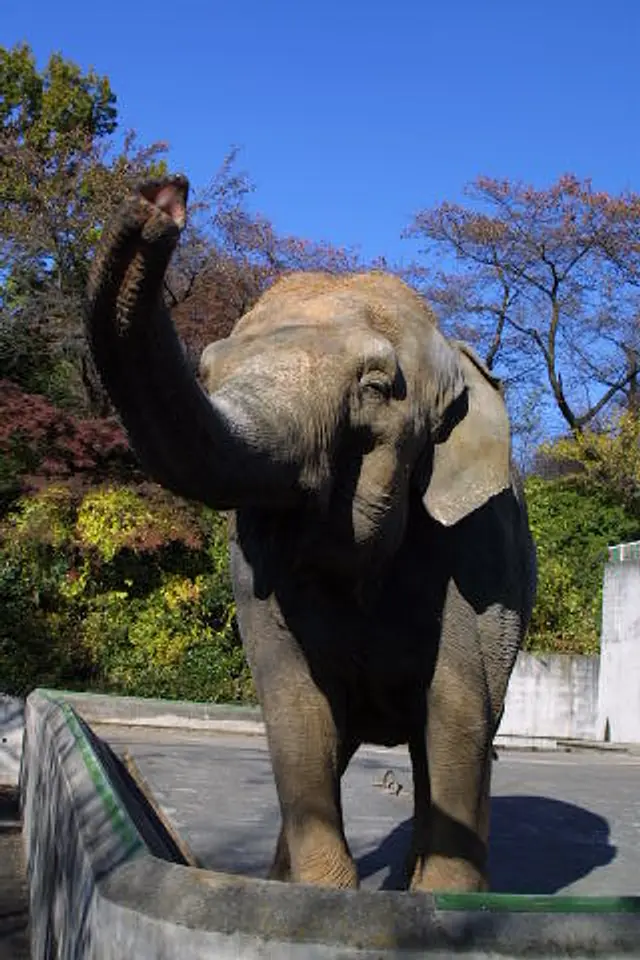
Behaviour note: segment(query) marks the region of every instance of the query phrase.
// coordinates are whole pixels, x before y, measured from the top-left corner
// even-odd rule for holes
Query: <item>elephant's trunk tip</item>
[[[146,183],[139,188],[140,195],[146,200],[171,217],[178,228],[183,229],[186,223],[186,215],[189,184],[188,178],[180,173],[169,177]]]

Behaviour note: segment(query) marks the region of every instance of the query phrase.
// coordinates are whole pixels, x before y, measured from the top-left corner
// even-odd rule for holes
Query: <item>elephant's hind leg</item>
[[[288,846],[283,827],[281,827],[276,845],[276,849],[272,863],[268,873],[268,879],[284,882],[288,882],[292,879],[291,874],[291,863]]]
[[[420,872],[417,866],[423,862],[428,852],[428,837],[430,806],[430,789],[426,750],[425,727],[409,741],[409,749],[412,767],[413,778],[414,812],[411,845],[405,867],[405,886],[413,886],[413,879]]]

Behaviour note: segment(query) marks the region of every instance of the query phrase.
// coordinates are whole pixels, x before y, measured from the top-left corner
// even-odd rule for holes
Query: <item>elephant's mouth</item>
[[[297,557],[299,565],[348,582],[361,583],[377,579],[396,553],[403,537],[405,509],[391,497],[382,495],[374,502],[362,496],[354,486],[353,479],[339,475],[332,486],[329,498],[322,502],[315,496],[308,499],[298,528],[297,543]]]

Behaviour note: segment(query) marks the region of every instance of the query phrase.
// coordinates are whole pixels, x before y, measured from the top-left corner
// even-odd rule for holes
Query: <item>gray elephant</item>
[[[187,180],[174,177],[144,185],[124,203],[105,229],[93,266],[88,290],[87,335],[97,368],[146,471],[175,493],[232,513],[230,540],[232,574],[241,634],[263,711],[283,822],[270,877],[327,886],[355,887],[359,881],[343,827],[339,781],[359,744],[409,745],[414,781],[414,832],[407,879],[412,890],[485,890],[492,746],[509,678],[529,618],[534,595],[535,565],[524,500],[510,464],[510,426],[498,383],[468,348],[447,341],[420,297],[396,277],[378,272],[341,276],[299,273],[277,281],[239,322],[229,337],[205,348],[198,384],[161,300],[164,274],[186,218]]]

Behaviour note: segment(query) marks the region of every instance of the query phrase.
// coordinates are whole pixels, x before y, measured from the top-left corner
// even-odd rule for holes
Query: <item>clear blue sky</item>
[[[255,205],[273,220],[278,230],[360,247],[365,255],[383,254],[393,261],[412,251],[399,235],[415,210],[445,199],[459,199],[464,184],[479,174],[522,179],[542,187],[567,170],[590,178],[604,190],[640,189],[640,2],[633,0],[327,0],[319,4],[273,0],[236,0],[232,2],[120,0],[99,4],[69,0],[0,0],[0,43],[7,46],[26,39],[41,64],[55,50],[111,78],[123,127],[136,127],[143,142],[168,140],[172,167],[186,171],[195,184],[206,182],[232,143],[243,147],[241,161],[257,185]]]

